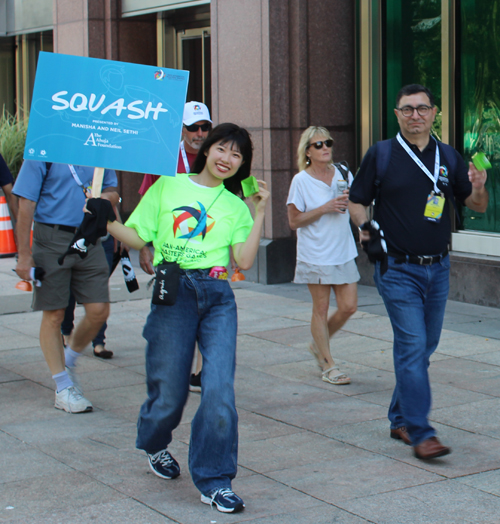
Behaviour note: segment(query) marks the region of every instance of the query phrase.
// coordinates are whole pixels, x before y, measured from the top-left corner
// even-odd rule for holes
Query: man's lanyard
[[[434,193],[439,195],[440,191],[437,185],[437,182],[439,178],[440,162],[440,158],[439,147],[436,140],[436,147],[434,169],[434,177],[431,173],[423,163],[416,155],[403,139],[399,132],[396,138],[400,144],[414,161],[428,177],[432,181],[434,185]]]
[[[190,172],[190,165],[189,165],[185,149],[184,145],[184,141],[181,141],[180,146],[181,155],[182,157],[185,169],[185,173],[189,174]]]
[[[81,181],[73,165],[68,164],[68,166],[75,181],[82,189],[85,195],[87,194],[87,190]]]

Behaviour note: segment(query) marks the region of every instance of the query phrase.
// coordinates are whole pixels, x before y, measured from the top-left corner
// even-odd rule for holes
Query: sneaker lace
[[[152,458],[153,462],[155,462],[159,461],[160,463],[163,467],[167,467],[173,464],[173,460],[169,452],[165,450],[163,450],[153,455]]]
[[[80,400],[84,397],[83,396],[77,388],[73,386],[70,386],[68,389],[69,396],[70,396],[75,400]]]
[[[218,494],[219,494],[223,497],[234,495],[234,493],[231,489],[227,488],[222,488],[215,490],[211,495],[211,505],[213,505],[215,499]]]

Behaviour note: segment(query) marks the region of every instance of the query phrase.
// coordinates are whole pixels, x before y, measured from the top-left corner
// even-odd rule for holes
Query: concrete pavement
[[[149,307],[145,285],[149,277],[138,270],[141,290],[129,296],[118,270],[110,282],[113,301],[107,336],[107,347],[116,353],[111,361],[95,359],[88,348],[79,365],[82,384],[95,412],[73,416],[54,409],[53,383],[38,344],[40,313],[29,312],[30,295],[15,289],[14,259],[0,259],[0,522],[25,523],[178,523],[187,524],[247,522],[268,524],[295,523],[390,524],[415,523],[500,523],[500,310],[450,302],[440,345],[434,356],[431,368],[434,400],[431,418],[443,442],[453,447],[452,455],[425,463],[414,458],[409,447],[390,438],[386,414],[394,382],[391,346],[392,332],[381,301],[373,287],[359,287],[359,310],[332,342],[333,355],[354,383],[339,387],[321,381],[318,369],[307,350],[311,304],[306,287],[291,285],[265,286],[244,282],[234,285],[239,315],[239,331],[236,394],[240,423],[239,474],[232,487],[246,502],[245,512],[227,516],[202,504],[186,469],[190,424],[199,402],[199,394],[191,394],[170,449],[181,465],[182,476],[172,481],[159,479],[149,471],[145,454],[135,449],[135,426],[139,408],[145,397],[144,345],[141,332]]]

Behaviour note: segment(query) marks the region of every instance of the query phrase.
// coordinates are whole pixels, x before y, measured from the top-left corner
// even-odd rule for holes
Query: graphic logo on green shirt
[[[215,220],[209,215],[207,215],[206,209],[201,202],[197,201],[199,208],[193,207],[195,204],[188,206],[183,206],[173,209],[174,219],[173,229],[174,237],[177,237],[177,231],[181,233],[178,238],[194,239],[196,237],[201,235],[203,241],[207,233],[212,229],[215,224]],[[181,212],[178,214],[175,212]]]

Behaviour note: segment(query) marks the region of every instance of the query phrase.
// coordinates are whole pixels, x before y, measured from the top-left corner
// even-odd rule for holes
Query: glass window
[[[11,115],[15,113],[15,39],[12,37],[7,37],[5,38],[0,38],[0,70],[2,73],[0,76],[0,115],[4,109],[10,113]]]
[[[498,38],[498,29],[500,25],[500,0],[462,0],[459,15],[460,73],[459,77],[461,83],[459,117],[463,139],[463,153],[466,160],[470,159],[475,152],[485,152],[493,167],[488,172],[488,180],[486,186],[490,195],[489,205],[486,213],[482,214],[471,211],[466,208],[462,209],[462,225],[463,229],[491,232],[500,232],[500,214],[498,206],[500,202],[500,186],[496,184],[500,174],[500,63],[498,58],[500,54],[500,42]]]
[[[402,86],[415,83],[424,85],[432,90],[438,110],[434,130],[436,137],[441,138],[441,60],[441,0],[385,0],[383,48],[385,52],[385,108],[386,119],[384,131],[385,138],[395,136],[400,129],[394,114],[395,97]]]
[[[29,113],[35,78],[37,64],[40,51],[53,52],[53,36],[52,31],[45,31],[45,32],[25,34],[16,36],[16,100],[18,116]]]

